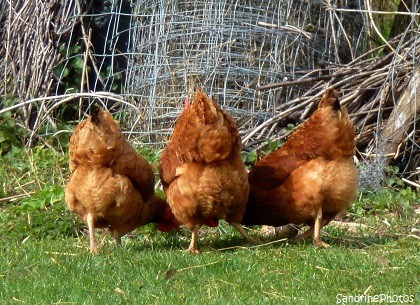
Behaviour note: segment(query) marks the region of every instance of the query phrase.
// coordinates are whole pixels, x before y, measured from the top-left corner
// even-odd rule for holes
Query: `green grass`
[[[38,146],[30,150],[12,148],[1,156],[0,171],[0,291],[0,304],[337,304],[337,295],[414,295],[418,305],[420,298],[420,254],[419,238],[410,231],[419,227],[418,216],[414,211],[419,205],[419,195],[393,177],[385,183],[386,187],[374,192],[363,190],[343,220],[363,225],[354,232],[332,225],[323,229],[323,240],[332,245],[326,249],[314,248],[310,240],[302,245],[260,236],[259,228],[253,228],[250,233],[264,240],[263,245],[255,246],[245,244],[240,235],[224,222],[217,228],[204,228],[198,240],[202,254],[194,255],[185,252],[190,240],[190,233],[185,230],[166,234],[157,232],[153,225],[142,227],[123,239],[123,248],[117,248],[108,232],[97,232],[101,245],[99,255],[90,255],[85,225],[65,208],[63,187],[68,175],[67,157],[65,153]],[[149,161],[158,158],[152,151],[146,151]]]
[[[367,291],[367,295],[386,294],[396,295],[413,294],[419,300],[420,251],[418,240],[409,234],[404,234],[410,224],[391,221],[392,225],[398,226],[393,234],[384,234],[375,219],[370,219],[371,223],[362,231],[350,233],[332,226],[325,229],[324,239],[332,245],[326,249],[314,248],[310,242],[303,244],[279,242],[257,246],[245,245],[240,236],[224,224],[218,229],[206,229],[200,238],[201,254],[195,255],[184,252],[190,238],[187,232],[165,234],[155,233],[151,225],[136,231],[135,237],[125,238],[123,248],[116,248],[108,234],[100,234],[102,242],[100,253],[92,256],[88,250],[88,241],[85,235],[78,238],[65,238],[53,240],[29,238],[23,242],[17,241],[3,243],[0,255],[0,298],[4,304],[252,304],[335,304],[337,294],[350,295],[359,295]]]

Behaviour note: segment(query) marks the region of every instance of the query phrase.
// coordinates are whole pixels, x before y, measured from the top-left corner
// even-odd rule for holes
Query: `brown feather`
[[[108,227],[113,233],[118,238],[139,226],[152,222],[165,222],[176,227],[177,223],[173,215],[172,220],[168,217],[169,205],[154,194],[154,176],[152,168],[144,158],[138,154],[124,136],[110,113],[100,108],[95,114],[79,124],[75,129],[70,139],[70,178],[66,188],[66,204],[71,211],[87,222],[87,215],[90,214],[96,227]]]
[[[193,104],[184,110],[177,122],[170,142],[163,152],[160,161],[160,176],[170,205],[177,219],[191,229],[197,224],[212,223],[211,219],[223,219],[234,222],[240,222],[242,217],[249,190],[246,170],[240,154],[241,148],[241,142],[236,124],[231,116],[201,91],[197,89]]]
[[[268,155],[255,164],[249,173],[250,193],[246,209],[242,223],[249,225],[263,224],[277,226],[292,223],[299,224],[303,223],[313,225],[319,206],[323,210],[325,218],[330,220],[343,210],[354,200],[358,183],[358,174],[352,159],[355,151],[355,128],[349,117],[345,107],[341,107],[338,101],[338,92],[330,89],[325,92],[316,111],[312,114],[310,118],[297,129],[280,149]]]

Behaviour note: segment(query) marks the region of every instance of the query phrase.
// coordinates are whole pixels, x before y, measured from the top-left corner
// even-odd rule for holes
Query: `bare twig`
[[[14,201],[18,199],[20,199],[26,197],[30,197],[33,193],[34,195],[35,191],[31,191],[24,194],[19,194],[7,197],[1,198],[0,197],[0,202],[5,202]]]
[[[331,79],[331,76],[319,76],[317,77],[312,77],[300,79],[292,81],[285,81],[277,83],[270,84],[258,86],[257,89],[260,91],[282,87],[295,85],[299,85],[309,83],[317,82],[321,80],[327,80]]]

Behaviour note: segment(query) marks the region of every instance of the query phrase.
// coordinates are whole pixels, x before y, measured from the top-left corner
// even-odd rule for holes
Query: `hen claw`
[[[200,250],[195,248],[188,248],[186,251],[186,252],[194,254],[199,254],[200,252]]]
[[[323,248],[328,248],[330,245],[329,244],[322,241],[316,241],[314,240],[313,242],[314,246],[320,247]]]

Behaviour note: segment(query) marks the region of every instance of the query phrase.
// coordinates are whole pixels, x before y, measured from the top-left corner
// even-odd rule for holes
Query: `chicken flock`
[[[88,225],[90,241],[90,252],[98,252],[98,244],[95,237],[95,228],[108,228],[119,245],[122,236],[145,224],[156,223],[159,230],[166,232],[184,225],[192,234],[188,252],[199,253],[198,236],[202,225],[214,227],[223,219],[234,227],[248,242],[259,243],[258,239],[249,236],[243,226],[265,225],[278,226],[289,224],[308,225],[309,229],[295,238],[300,241],[313,235],[314,246],[328,247],[321,239],[321,229],[348,207],[355,198],[358,184],[358,174],[353,159],[355,152],[355,128],[345,108],[340,105],[338,93],[335,89],[327,89],[319,103],[318,109],[293,133],[282,147],[256,162],[248,173],[241,156],[242,145],[237,126],[233,118],[197,87],[192,105],[186,98],[183,112],[176,123],[171,140],[163,151],[159,163],[159,175],[167,200],[155,195],[155,180],[152,167],[127,141],[110,113],[99,107],[93,107],[91,116],[77,126],[70,139],[70,177],[66,186],[65,199],[69,210],[80,217]]]

